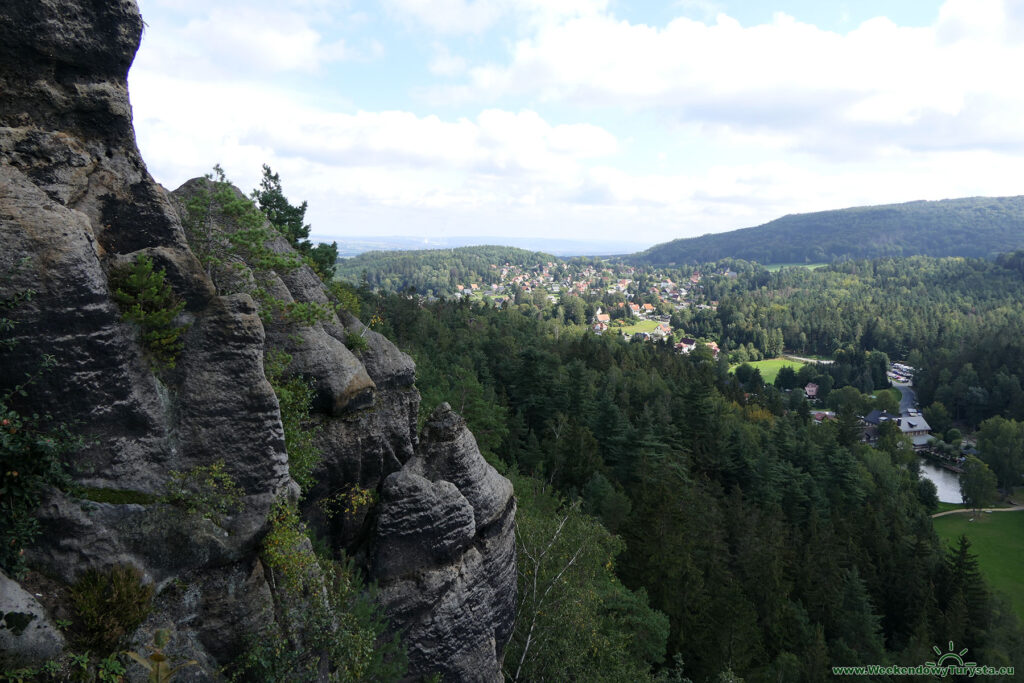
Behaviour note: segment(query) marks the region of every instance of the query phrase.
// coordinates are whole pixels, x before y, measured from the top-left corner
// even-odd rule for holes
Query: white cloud
[[[438,43],[433,46],[435,54],[428,67],[431,73],[435,75],[444,77],[461,75],[466,69],[466,61],[461,57],[451,54],[447,47],[442,44]]]
[[[274,72],[298,70],[314,70],[324,62],[338,60],[347,55],[342,41],[322,45],[320,33],[308,26],[305,19],[290,13],[262,12],[229,13],[215,8],[206,18],[187,23],[181,37],[191,44],[209,45],[212,58],[218,61],[244,62],[261,71]]]
[[[721,4],[712,0],[676,0],[672,6],[689,15],[695,15],[706,21],[711,21],[724,10]]]
[[[436,33],[449,35],[466,34],[480,34],[491,28],[503,18],[511,17],[527,27],[536,27],[563,20],[568,17],[591,15],[602,12],[607,8],[608,0],[386,0],[383,4],[393,16],[413,24],[423,26]]]
[[[447,34],[480,33],[494,24],[503,14],[501,3],[487,0],[385,0],[384,4],[395,16],[419,23],[439,33]]]
[[[371,42],[368,48],[355,49],[339,37],[328,38],[321,28],[313,28],[312,22],[327,25],[334,23],[324,9],[306,8],[304,3],[212,3],[204,2],[178,22],[162,20],[157,31],[148,26],[143,36],[143,47],[137,60],[137,69],[184,75],[197,80],[236,79],[244,77],[270,78],[291,72],[314,73],[335,62],[373,58],[381,50]],[[160,0],[147,0],[141,8],[145,20],[148,15],[147,8],[169,12],[182,9],[166,10]]]
[[[782,214],[926,198],[1017,193],[1024,173],[1024,94],[1007,75],[1010,66],[1024,63],[1024,10],[996,0],[949,0],[932,28],[905,28],[879,17],[840,35],[778,13],[768,25],[744,26],[720,12],[707,22],[680,17],[664,26],[637,25],[611,16],[605,1],[388,0],[389,12],[439,34],[477,34],[513,23],[517,30],[501,34],[509,48],[507,63],[469,64],[477,36],[430,47],[425,71],[442,79],[412,85],[431,88],[442,117],[389,86],[394,72],[345,74],[348,100],[339,103],[331,77],[314,93],[298,90],[291,80],[317,83],[333,61],[361,59],[389,47],[388,68],[422,74],[425,64],[399,61],[424,54],[382,30],[379,15],[358,15],[362,32],[342,33],[327,28],[357,15],[335,14],[328,0],[307,0],[300,4],[254,0],[251,5],[198,3],[176,28],[150,26],[131,83],[139,143],[155,177],[172,187],[220,162],[241,188],[254,187],[264,161],[279,172],[291,197],[310,200],[309,220],[320,237],[348,234],[421,234],[566,235],[655,241],[759,224]],[[368,105],[383,93],[392,104],[386,111]],[[179,7],[168,0],[144,0],[145,7]]]
[[[949,0],[934,28],[900,28],[884,17],[867,21],[845,35],[822,30],[778,13],[769,24],[746,27],[722,13],[711,24],[680,17],[661,28],[632,23],[606,15],[584,16],[550,24],[512,45],[509,63],[473,66],[464,84],[439,89],[437,98],[490,101],[513,97],[539,98],[542,102],[656,111],[673,120],[706,123],[746,133],[771,131],[790,136],[795,149],[826,154],[883,152],[888,146],[960,148],[964,145],[1024,144],[1020,115],[1024,110],[1024,90],[1007,86],[1008,66],[1024,63],[1024,43],[1014,38],[1023,24],[1024,13],[996,0]]]
[[[589,124],[550,124],[534,111],[484,110],[474,119],[443,120],[435,115],[421,116],[402,111],[339,113],[302,105],[283,92],[272,92],[247,84],[199,84],[148,74],[133,85],[139,143],[155,174],[173,187],[220,161],[242,187],[251,186],[262,162],[291,165],[304,170],[315,168],[318,180],[301,176],[290,180],[299,191],[325,180],[340,193],[383,204],[466,205],[490,201],[511,204],[536,201],[541,194],[556,194],[581,179],[587,160],[616,154],[619,141],[605,129]]]

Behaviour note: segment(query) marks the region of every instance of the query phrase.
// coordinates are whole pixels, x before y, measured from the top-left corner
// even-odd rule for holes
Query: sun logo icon
[[[947,666],[974,667],[978,666],[976,662],[964,662],[962,657],[967,654],[969,648],[965,648],[956,653],[953,641],[949,641],[949,652],[943,653],[938,646],[933,646],[933,650],[939,657],[937,661],[930,661],[925,663],[926,666],[940,667]]]

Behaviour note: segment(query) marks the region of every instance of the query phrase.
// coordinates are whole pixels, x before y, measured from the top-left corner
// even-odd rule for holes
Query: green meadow
[[[776,358],[766,360],[750,362],[748,364],[759,370],[763,380],[768,384],[772,384],[781,369],[788,366],[798,370],[805,363],[785,358]],[[738,364],[730,367],[730,371],[734,371]]]
[[[944,545],[948,547],[963,533],[971,541],[971,551],[978,556],[979,565],[987,581],[995,591],[1006,594],[1010,599],[1019,618],[1024,619],[1024,574],[1020,571],[1024,563],[1024,511],[980,513],[971,521],[972,514],[967,512],[933,519],[934,527]]]
[[[654,320],[642,320],[631,325],[620,327],[613,327],[609,330],[618,333],[624,333],[630,335],[641,332],[651,333],[656,329],[660,323]]]

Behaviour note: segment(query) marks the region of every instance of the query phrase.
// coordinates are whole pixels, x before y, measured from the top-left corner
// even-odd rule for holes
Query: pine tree
[[[944,592],[948,599],[947,620],[950,628],[963,632],[963,636],[969,644],[976,647],[983,643],[990,613],[989,606],[989,594],[978,566],[977,556],[970,552],[971,543],[966,536],[962,535],[957,539],[957,544],[949,549],[945,563]]]
[[[279,174],[273,173],[270,167],[264,163],[260,187],[252,191],[252,198],[267,218],[288,240],[294,248],[304,251],[310,249],[308,241],[310,226],[303,223],[307,207],[306,200],[297,206],[291,205],[283,193]],[[305,249],[301,246],[305,242]]]
[[[880,622],[871,605],[867,591],[856,567],[844,571],[842,596],[836,615],[836,637],[833,642],[832,649],[836,656],[836,663],[871,662],[879,662],[883,660],[884,650],[880,630]]]
[[[273,173],[270,167],[264,163],[262,177],[259,188],[253,190],[251,197],[269,221],[289,242],[298,251],[309,258],[314,268],[323,279],[328,280],[333,276],[335,263],[338,257],[337,243],[312,245],[309,240],[310,226],[304,223],[307,204],[305,200],[299,205],[292,205],[284,195],[278,173]]]
[[[113,270],[111,274],[111,284],[114,298],[122,309],[122,318],[139,326],[144,346],[159,367],[174,368],[177,357],[184,345],[181,336],[188,326],[176,326],[174,321],[184,308],[185,303],[177,298],[165,277],[165,269],[156,269],[151,257],[141,253],[132,264]]]

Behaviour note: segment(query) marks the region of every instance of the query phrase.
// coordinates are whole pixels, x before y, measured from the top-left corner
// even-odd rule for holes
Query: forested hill
[[[450,295],[456,291],[456,285],[469,283],[490,284],[500,282],[501,265],[508,263],[519,265],[527,268],[561,260],[553,255],[504,246],[487,245],[435,250],[403,251],[371,251],[340,261],[335,271],[341,280],[358,283],[365,278],[371,287],[392,291],[402,291],[412,287],[419,293],[440,296]]]
[[[830,262],[836,260],[918,255],[979,257],[986,258],[1024,247],[1024,196],[988,198],[981,197],[861,207],[785,216],[760,226],[694,238],[680,239],[654,246],[628,258],[637,263],[659,265],[708,262],[730,257],[756,261],[763,264]]]

